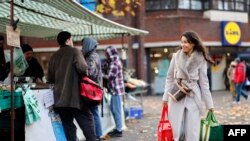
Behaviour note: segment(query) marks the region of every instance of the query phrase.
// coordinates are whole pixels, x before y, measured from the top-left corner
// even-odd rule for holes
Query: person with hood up
[[[110,46],[105,49],[105,54],[107,58],[108,66],[108,70],[104,75],[103,73],[103,78],[107,80],[109,89],[112,96],[111,99],[111,103],[110,105],[111,111],[113,115],[115,123],[115,129],[114,129],[110,132],[107,134],[111,137],[122,137],[122,110],[121,95],[123,95],[125,93],[124,84],[123,74],[122,70],[122,66],[117,49],[111,46]]]
[[[98,44],[96,40],[88,37],[87,37],[82,40],[82,52],[88,66],[88,77],[94,81],[101,86],[102,86],[102,78],[101,65],[101,61],[99,56],[96,52],[96,49]],[[96,107],[91,107],[90,109],[93,115],[94,119],[96,136],[96,141],[101,141],[102,132],[102,128],[100,120],[99,109],[98,111],[98,106],[94,106]]]

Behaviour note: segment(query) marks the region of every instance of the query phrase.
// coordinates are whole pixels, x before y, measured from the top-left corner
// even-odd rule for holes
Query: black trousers
[[[74,108],[65,107],[62,107],[58,108],[54,108],[55,112],[56,112],[60,115],[64,129],[67,140],[68,141],[76,141],[78,140],[76,134],[76,127],[74,123],[73,122],[74,118],[76,120],[84,135],[86,139],[86,141],[95,141],[96,139],[94,124],[93,116],[88,108],[82,108],[81,110]]]

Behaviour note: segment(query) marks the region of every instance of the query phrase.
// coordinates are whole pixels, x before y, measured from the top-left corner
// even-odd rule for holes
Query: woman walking
[[[173,133],[174,141],[178,141],[182,140],[189,141],[198,141],[200,132],[200,123],[201,117],[205,110],[203,107],[201,100],[204,100],[207,109],[211,111],[214,109],[213,102],[209,88],[209,84],[207,74],[207,62],[212,63],[214,62],[211,59],[207,54],[205,46],[203,46],[201,41],[196,32],[184,32],[181,37],[181,49],[174,53],[171,61],[166,80],[165,91],[163,97],[163,104],[169,104],[169,119],[173,129]],[[190,95],[186,95],[184,98],[177,102],[172,99],[168,94],[178,80],[179,80],[191,89]]]

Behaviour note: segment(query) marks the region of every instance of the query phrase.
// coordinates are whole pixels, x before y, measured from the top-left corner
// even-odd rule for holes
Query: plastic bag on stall
[[[25,122],[27,125],[31,124],[36,121],[39,120],[40,120],[40,111],[37,98],[35,96],[32,92],[29,87],[24,91],[26,91],[23,96],[24,103],[25,107]]]
[[[13,64],[14,66],[13,71],[16,76],[20,76],[24,74],[29,65],[28,64],[23,53],[21,48],[15,47],[14,48],[14,57]]]

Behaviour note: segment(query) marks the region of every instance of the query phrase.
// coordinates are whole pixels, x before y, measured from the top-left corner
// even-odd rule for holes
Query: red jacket
[[[234,82],[237,84],[245,82],[246,77],[245,72],[245,67],[244,63],[240,62],[242,63],[237,64],[235,69],[234,76]]]

